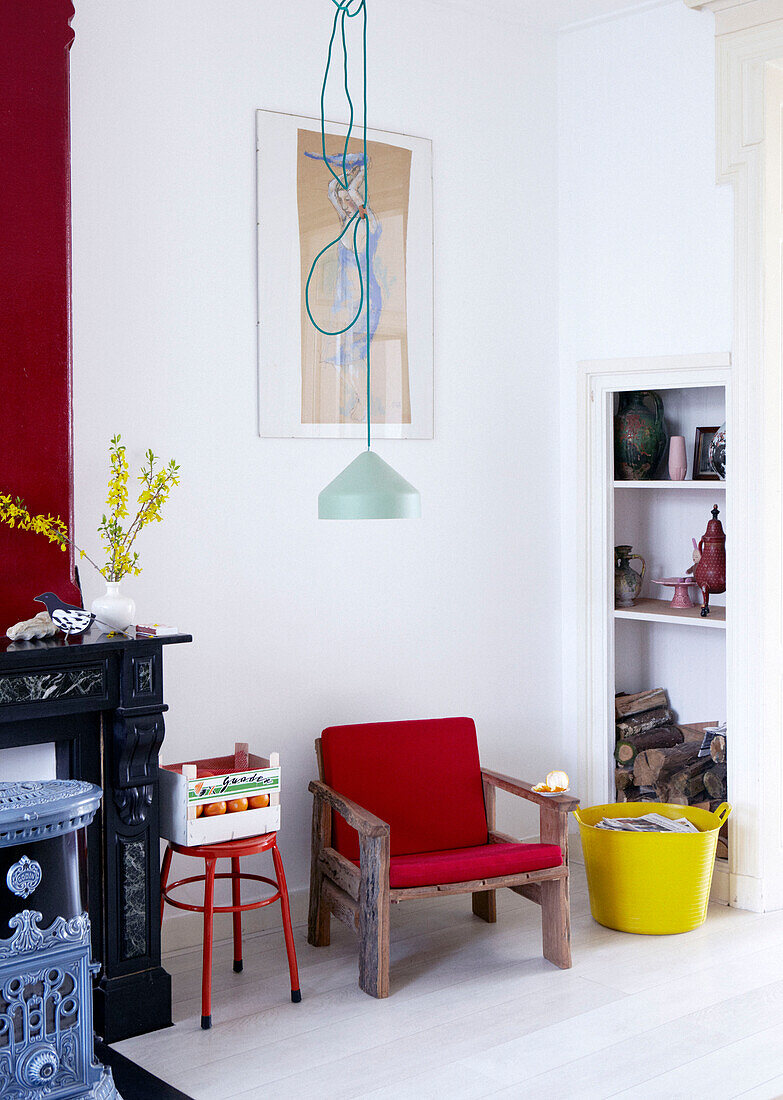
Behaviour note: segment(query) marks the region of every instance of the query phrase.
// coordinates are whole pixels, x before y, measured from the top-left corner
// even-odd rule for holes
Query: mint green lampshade
[[[318,496],[318,519],[356,520],[421,518],[421,504],[419,492],[373,451],[367,450],[360,453]]]

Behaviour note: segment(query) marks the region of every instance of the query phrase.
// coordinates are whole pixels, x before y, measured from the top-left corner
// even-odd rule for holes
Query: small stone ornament
[[[11,640],[21,640],[28,641],[50,637],[57,633],[57,626],[53,623],[48,611],[43,611],[34,617],[17,623],[7,629],[6,636]]]
[[[64,603],[55,593],[46,592],[36,597],[34,601],[43,603],[54,624],[67,636],[80,634],[86,631],[92,624],[95,618],[94,614],[81,608]]]

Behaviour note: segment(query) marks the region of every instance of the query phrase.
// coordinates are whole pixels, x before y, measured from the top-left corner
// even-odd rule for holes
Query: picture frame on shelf
[[[709,460],[709,446],[715,434],[719,430],[719,426],[704,426],[696,428],[694,451],[692,480],[700,480],[719,481],[720,479],[712,467]]]

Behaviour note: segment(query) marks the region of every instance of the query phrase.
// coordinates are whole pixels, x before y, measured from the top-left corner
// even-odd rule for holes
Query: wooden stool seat
[[[238,973],[243,969],[241,930],[241,912],[262,908],[280,900],[291,984],[291,1000],[296,1003],[301,1001],[298,972],[292,929],[286,880],[275,832],[259,836],[191,847],[169,842],[164,856],[161,874],[161,923],[166,903],[183,910],[204,913],[201,1027],[208,1030],[211,1026],[211,988],[213,925],[213,914],[231,912],[233,916],[234,971]],[[205,859],[205,874],[185,877],[168,885],[168,879],[172,857],[175,852],[181,855]],[[276,879],[240,871],[240,857],[256,854],[270,850],[273,859]],[[171,898],[171,892],[182,886],[204,881],[204,902],[201,906]],[[259,882],[273,887],[276,893],[255,901],[241,903],[241,880]],[[220,906],[214,904],[214,879],[230,879],[232,884],[232,905]],[[223,857],[231,860],[231,872],[216,873],[216,862]]]

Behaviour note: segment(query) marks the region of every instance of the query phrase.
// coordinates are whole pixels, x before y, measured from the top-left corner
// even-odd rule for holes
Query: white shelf
[[[701,618],[699,606],[688,609],[673,608],[668,600],[638,599],[632,608],[615,608],[614,618],[667,623],[676,623],[687,626],[726,630],[726,608],[722,606],[711,606],[709,615]]]
[[[694,490],[725,491],[726,482],[718,480],[685,480],[681,481],[659,480],[614,480],[614,489],[625,488],[680,490]]]

